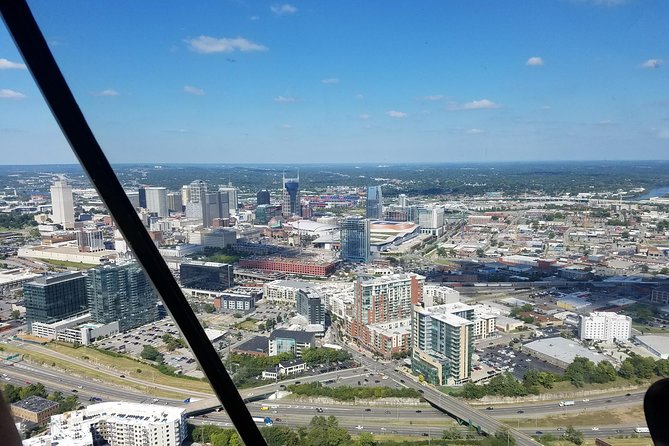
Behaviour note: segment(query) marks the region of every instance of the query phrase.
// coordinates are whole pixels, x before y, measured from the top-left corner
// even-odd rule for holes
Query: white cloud
[[[280,16],[284,15],[288,15],[296,13],[298,9],[294,6],[289,4],[283,4],[281,5],[274,5],[270,8],[273,13]]]
[[[544,105],[540,108],[543,110],[551,110],[552,108],[552,106],[548,105]]]
[[[293,103],[297,101],[298,100],[294,97],[290,96],[285,96],[281,95],[274,98],[274,101],[278,103]]]
[[[660,129],[657,133],[657,138],[662,139],[669,139],[669,129],[665,129]]]
[[[280,127],[283,129],[291,129],[294,127],[290,124],[282,124]]]
[[[359,93],[358,94],[357,93],[355,97],[357,100],[361,100],[364,99],[364,95]]]
[[[656,69],[663,65],[664,61],[660,59],[649,59],[641,64],[641,67],[651,69]]]
[[[113,97],[118,96],[121,94],[119,92],[113,89],[106,89],[104,90],[90,93],[94,96],[105,97]]]
[[[218,38],[202,35],[196,38],[187,40],[185,41],[193,51],[204,54],[213,53],[230,53],[236,51],[246,52],[259,51],[264,51],[268,49],[265,46],[252,42],[247,39],[241,37],[231,38]]]
[[[359,117],[359,119],[363,120],[367,120],[371,118],[372,117],[368,114],[360,114]]]
[[[327,78],[329,79],[324,79],[320,81],[324,84],[336,84],[340,83],[340,79],[336,78]]]
[[[387,115],[392,118],[404,118],[408,116],[408,114],[404,112],[393,110],[388,110],[390,111],[386,112]]]
[[[8,89],[0,89],[0,99],[23,99],[27,97],[22,93],[14,90]]]
[[[543,58],[536,56],[529,58],[526,63],[527,66],[543,66],[544,64]]]
[[[439,101],[444,99],[445,97],[444,95],[438,94],[436,95],[430,95],[421,97],[421,100],[426,101]]]
[[[186,93],[194,95],[201,96],[205,94],[204,90],[199,88],[187,85],[188,86],[184,86],[183,91]]]
[[[11,69],[23,69],[25,70],[27,68],[25,64],[10,61],[10,60],[4,58],[0,58],[0,70]]]
[[[258,16],[251,16],[250,15],[249,20],[254,21],[256,21],[260,19],[260,17]]]
[[[463,103],[462,108],[466,110],[490,109],[500,108],[500,105],[493,102],[487,99],[483,99],[479,100],[475,100],[464,104]]]
[[[465,131],[467,132],[465,133],[470,134],[481,134],[485,133],[485,131],[481,129],[477,128],[472,128]]]

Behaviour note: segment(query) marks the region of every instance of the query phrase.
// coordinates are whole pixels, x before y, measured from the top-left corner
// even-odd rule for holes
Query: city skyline
[[[30,2],[37,19],[95,134],[113,163],[180,163],[192,161],[194,152],[213,163],[324,163],[473,162],[622,159],[666,159],[669,130],[665,41],[669,38],[664,22],[669,5],[656,1],[555,0],[533,6],[474,2],[456,6],[432,2],[419,6],[367,4],[310,5],[300,2],[273,5],[250,2],[226,2],[216,5],[173,5],[154,19],[157,2],[126,3],[114,10],[85,5]],[[3,164],[74,163],[74,159],[3,25],[0,30],[0,134],[8,150]],[[157,32],[146,32],[147,16]]]

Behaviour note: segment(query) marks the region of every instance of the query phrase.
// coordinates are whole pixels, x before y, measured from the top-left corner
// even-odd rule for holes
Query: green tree
[[[356,446],[377,446],[378,444],[374,439],[373,434],[364,432],[359,435],[355,443]]]
[[[12,310],[10,314],[11,318],[14,320],[18,319],[20,316],[20,311],[16,309],[14,310]]]
[[[575,444],[580,446],[584,440],[584,436],[582,432],[575,429],[570,424],[566,429],[564,433],[564,439]]]
[[[333,416],[326,418],[320,416],[316,416],[311,420],[304,444],[306,446],[342,446],[351,444],[351,437],[347,430],[339,427],[337,419]]]
[[[144,359],[161,363],[163,362],[163,355],[154,347],[150,345],[145,344],[141,353],[140,356]]]
[[[443,431],[442,438],[442,439],[451,440],[458,440],[462,438],[462,436],[460,432],[457,428],[453,427]]]
[[[236,431],[231,436],[228,442],[228,446],[244,446],[244,444],[239,435]]]
[[[291,429],[285,426],[271,426],[261,428],[261,432],[268,446],[276,446],[295,445],[299,444],[298,434]]]
[[[629,379],[633,377],[635,373],[634,367],[630,361],[626,360],[622,363],[622,364],[618,371],[618,374],[622,377],[626,379]]]

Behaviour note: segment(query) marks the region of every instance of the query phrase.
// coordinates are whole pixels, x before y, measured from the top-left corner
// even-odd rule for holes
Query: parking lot
[[[508,347],[504,348],[496,347],[483,348],[483,353],[479,353],[481,364],[474,366],[477,367],[486,366],[498,371],[512,373],[517,379],[522,380],[526,372],[531,369],[539,371],[543,371],[560,374],[564,372],[562,369],[532,357],[524,353],[516,351]]]
[[[192,354],[188,348],[178,348],[171,352],[168,351],[162,338],[165,334],[169,334],[176,338],[181,337],[174,323],[168,317],[159,321],[154,322],[97,342],[96,347],[115,352],[126,354],[133,357],[139,358],[145,345],[151,345],[163,354],[165,364],[173,367],[184,374],[191,374],[196,371],[197,364]]]

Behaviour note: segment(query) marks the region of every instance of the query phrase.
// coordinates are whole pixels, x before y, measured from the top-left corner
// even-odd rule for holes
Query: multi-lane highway
[[[557,414],[577,414],[585,410],[599,410],[626,405],[639,405],[643,397],[643,392],[633,392],[628,395],[592,398],[588,401],[576,400],[575,406],[561,407],[556,402],[536,403],[504,407],[500,406],[487,410],[483,407],[477,410],[428,386],[424,386],[395,371],[395,365],[379,363],[369,358],[356,354],[357,359],[364,365],[360,368],[332,372],[315,376],[306,376],[258,388],[247,389],[242,392],[247,398],[274,392],[281,384],[288,385],[297,381],[306,382],[316,380],[360,380],[372,373],[377,372],[369,381],[380,378],[382,374],[389,377],[382,385],[394,384],[413,387],[422,392],[427,399],[447,412],[456,411],[464,421],[471,420],[488,432],[494,432],[504,426],[499,419]],[[306,425],[314,415],[333,415],[342,421],[342,426],[355,430],[382,433],[381,427],[393,426],[392,430],[411,435],[431,434],[431,430],[439,433],[455,423],[440,411],[430,406],[402,407],[382,407],[334,404],[321,406],[323,413],[317,412],[315,406],[296,405],[283,403],[279,400],[251,403],[250,410],[255,414],[281,418],[291,425]],[[92,395],[110,401],[154,402],[154,397],[150,395],[153,384],[134,378],[132,385],[146,386],[146,392],[130,386],[124,387],[69,374],[46,367],[22,362],[11,366],[0,367],[3,381],[17,385],[24,385],[28,382],[42,382],[50,391],[59,390],[66,394],[76,393],[85,404]],[[210,407],[218,406],[217,400],[211,396],[186,405],[179,399],[159,398],[159,404],[186,406],[191,413],[201,403]],[[599,426],[600,431],[591,431],[589,427],[583,428],[584,434],[604,436],[621,434],[618,429],[630,434],[635,426]],[[521,443],[536,446],[527,434],[535,435],[536,429],[511,429],[514,436],[523,439]],[[202,422],[229,423],[224,413],[211,413]],[[553,429],[537,428],[544,433],[561,434],[556,425]],[[259,411],[262,405],[276,406],[268,411]],[[363,429],[355,428],[363,425]]]

